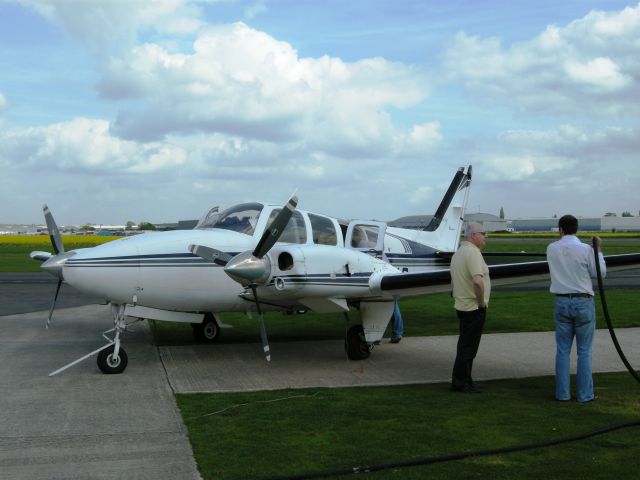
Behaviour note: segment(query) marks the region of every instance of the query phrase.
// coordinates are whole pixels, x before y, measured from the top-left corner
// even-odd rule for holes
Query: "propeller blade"
[[[62,282],[62,278],[59,278],[58,283],[57,281],[57,286],[53,301],[50,308],[46,324],[46,329],[48,329],[50,325],[53,313],[57,300],[61,286]]]
[[[256,305],[258,313],[258,319],[262,344],[263,351],[266,359],[269,363],[271,359],[270,348],[268,341],[264,320],[263,314],[261,310],[260,305],[258,298],[255,283],[250,286],[252,291]]]
[[[43,206],[43,210],[47,227],[53,248],[56,255],[65,252],[64,248],[61,235],[51,212],[46,204]]]
[[[213,248],[200,245],[192,245],[194,244],[188,246],[189,251],[193,254],[202,258],[207,261],[211,262],[224,267],[229,261],[232,257],[228,254],[219,250]]]
[[[261,238],[253,252],[253,256],[259,259],[263,257],[273,246],[278,240],[284,230],[296,207],[298,202],[297,198],[294,194],[288,201],[282,209],[267,228]]]
[[[259,322],[260,332],[262,344],[263,352],[264,350],[266,360],[269,362],[271,361],[270,347],[268,341],[264,320],[262,315],[260,315],[258,320]]]

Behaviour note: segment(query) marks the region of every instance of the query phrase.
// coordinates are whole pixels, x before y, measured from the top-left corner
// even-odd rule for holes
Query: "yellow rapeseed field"
[[[14,245],[18,246],[23,245],[32,245],[51,246],[51,241],[48,235],[2,235],[0,238],[0,245]],[[122,237],[112,236],[84,235],[63,235],[62,238],[64,244],[73,244],[79,247],[84,246],[92,246],[109,242]]]

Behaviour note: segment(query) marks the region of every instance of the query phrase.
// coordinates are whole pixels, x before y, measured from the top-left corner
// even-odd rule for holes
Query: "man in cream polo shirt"
[[[470,222],[465,229],[465,238],[451,260],[450,270],[453,289],[454,305],[459,321],[459,337],[457,345],[457,352],[452,375],[452,390],[467,393],[480,393],[478,387],[474,384],[471,373],[474,359],[477,353],[486,317],[486,311],[489,300],[491,287],[488,268],[482,256],[481,251],[486,241],[486,234],[481,224]]]

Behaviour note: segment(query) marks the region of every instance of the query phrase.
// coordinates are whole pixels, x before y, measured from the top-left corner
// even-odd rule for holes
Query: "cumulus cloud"
[[[109,132],[109,122],[97,119],[77,118],[70,121],[53,124],[45,127],[34,127],[22,129],[10,129],[0,134],[0,157],[5,165],[15,168],[25,168],[35,171],[58,171],[100,173],[117,171],[134,173],[149,172],[179,166],[185,162],[186,154],[182,149],[166,144],[142,144],[113,137]]]
[[[640,5],[615,12],[593,11],[563,27],[552,25],[532,40],[505,46],[497,38],[481,38],[460,32],[444,54],[444,66],[452,77],[463,80],[469,88],[491,93],[527,109],[554,112],[594,112],[620,115],[638,112],[637,102],[633,101],[640,93],[640,45],[637,40],[640,35]]]
[[[507,212],[507,217],[546,216],[567,213],[586,216],[597,216],[609,211],[634,211],[638,210],[637,185],[640,181],[640,170],[636,167],[640,148],[640,129],[636,127],[586,127],[567,124],[544,130],[526,129],[505,131],[490,141],[476,142],[467,160],[474,165],[475,181],[471,191],[470,205],[481,211],[497,213],[502,205]]]
[[[585,63],[579,63],[575,61],[568,61],[565,65],[565,69],[571,80],[588,84],[604,89],[615,90],[619,89],[631,83],[631,78],[627,75],[620,74],[620,67],[610,59],[605,57],[601,57],[588,61]]]
[[[595,184],[601,184],[609,179],[617,181],[622,177],[640,179],[640,175],[635,167],[637,160],[637,152],[640,147],[640,130],[636,128],[626,128],[612,127],[600,129],[588,130],[569,125],[565,125],[553,130],[517,130],[505,132],[498,137],[490,152],[482,152],[478,157],[481,175],[485,180],[501,182],[528,182],[546,187],[559,187],[579,177],[586,188]]]
[[[380,155],[392,153],[393,149],[424,147],[438,142],[440,137],[434,124],[418,125],[406,133],[394,126],[385,109],[410,107],[425,99],[427,92],[427,79],[412,66],[375,58],[349,63],[328,56],[302,59],[291,45],[241,23],[208,28],[197,37],[190,53],[172,53],[158,44],[146,44],[132,49],[129,58],[111,61],[100,87],[102,94],[115,98],[131,96],[145,99],[148,106],[139,112],[121,112],[113,126],[114,133],[124,138],[146,141],[160,138],[168,134],[198,131],[223,133],[253,139],[282,142],[304,141],[309,149],[320,149],[332,154]]]
[[[258,16],[263,13],[267,10],[266,0],[259,0],[254,3],[244,8],[246,18],[250,20]]]
[[[42,14],[96,54],[99,77],[97,90],[102,99],[125,105],[111,121],[81,118],[44,127],[8,130],[1,134],[0,157],[24,168],[55,169],[59,171],[123,174],[179,175],[200,192],[207,177],[219,187],[222,179],[228,187],[240,176],[279,181],[285,168],[290,180],[338,186],[353,184],[358,169],[352,169],[357,158],[359,169],[377,168],[394,158],[397,163],[425,158],[442,140],[439,123],[426,121],[402,127],[395,124],[389,110],[414,107],[428,97],[430,81],[418,67],[375,57],[349,62],[327,55],[316,58],[301,57],[292,45],[240,22],[226,25],[206,25],[196,4],[180,0],[136,1],[126,3],[98,0],[77,9],[69,2],[18,0]],[[265,5],[258,0],[246,15],[259,14]]]
[[[139,35],[149,29],[159,33],[178,35],[192,34],[203,25],[198,6],[185,0],[129,0],[125,2],[108,0],[95,0],[85,2],[46,0],[17,0],[23,5],[33,9],[89,48],[101,58],[126,51],[137,43]]]
[[[6,108],[7,108],[7,101],[4,95],[0,91],[0,111],[1,111]]]
[[[403,156],[417,158],[423,158],[435,148],[442,140],[441,126],[439,122],[428,122],[421,124],[415,125],[407,132],[401,131],[394,135],[391,153],[395,156],[401,157]]]
[[[125,3],[97,0],[78,9],[73,2],[19,0],[54,22],[97,54],[101,76],[97,88],[100,95],[106,100],[134,100],[136,107],[121,110],[110,126],[113,133],[123,139],[141,142],[155,142],[172,135],[191,135],[198,132],[227,135],[251,140],[303,145],[307,153],[323,152],[332,156],[361,157],[423,154],[441,141],[436,123],[429,123],[401,128],[394,124],[388,110],[414,107],[425,99],[430,87],[425,72],[413,66],[378,58],[347,62],[335,57],[302,58],[292,45],[242,23],[211,26],[203,21],[197,4],[181,0],[134,1]],[[265,7],[264,2],[258,1],[247,10],[247,15],[259,14]]]
[[[426,186],[422,186],[417,188],[414,192],[412,192],[409,198],[410,204],[415,205],[421,205],[425,203],[431,196],[434,190],[432,187]]]

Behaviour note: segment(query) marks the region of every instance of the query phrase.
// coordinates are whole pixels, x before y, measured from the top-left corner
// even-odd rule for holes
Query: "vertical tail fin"
[[[472,166],[469,165],[465,174],[464,167],[459,168],[454,177],[431,221],[423,230],[420,236],[422,240],[438,250],[444,252],[454,252],[458,246],[462,229],[464,216],[467,205],[472,175]]]
[[[460,167],[456,173],[434,216],[430,222],[423,230],[432,232],[436,230],[440,225],[453,199],[458,191],[469,184],[471,177],[471,166],[469,166],[467,174],[464,173],[464,168]]]

